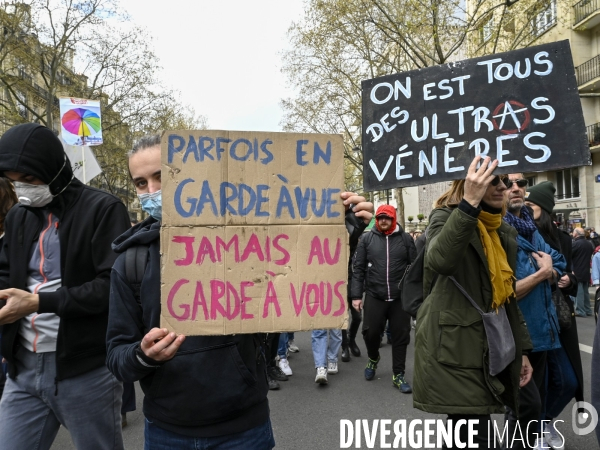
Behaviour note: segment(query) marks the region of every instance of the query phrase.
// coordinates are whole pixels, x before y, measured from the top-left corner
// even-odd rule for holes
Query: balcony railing
[[[580,22],[600,9],[600,0],[582,0],[575,4],[574,7],[575,16],[575,20],[574,25]]]
[[[30,75],[23,69],[19,69],[19,74],[20,78],[21,78],[29,83],[32,83],[33,79],[31,75]]]
[[[50,99],[50,95],[49,91],[48,91],[37,84],[35,84],[34,87],[37,92],[43,99],[47,101]],[[59,106],[59,102],[58,97],[54,96],[52,101],[53,101],[54,106],[58,107]]]
[[[586,130],[588,138],[589,146],[592,147],[600,145],[600,123],[596,123],[594,124],[586,127]]]
[[[600,76],[600,55],[599,55],[576,67],[576,74],[578,85],[580,86]]]

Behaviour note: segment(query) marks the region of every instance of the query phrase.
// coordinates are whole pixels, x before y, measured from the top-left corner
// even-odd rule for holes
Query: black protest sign
[[[586,165],[590,163],[590,154],[568,40],[514,51],[461,61],[374,79],[362,81],[364,187],[367,191],[425,184],[463,178],[476,153],[499,160],[498,173],[535,172]]]

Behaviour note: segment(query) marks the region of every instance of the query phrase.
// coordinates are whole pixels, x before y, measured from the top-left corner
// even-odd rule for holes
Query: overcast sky
[[[130,14],[134,22],[147,28],[154,38],[154,47],[163,67],[163,77],[167,85],[180,91],[184,101],[194,107],[196,112],[207,117],[210,129],[265,131],[279,131],[282,112],[279,106],[280,100],[292,94],[286,87],[286,81],[281,73],[281,54],[288,44],[286,33],[292,22],[302,18],[302,0],[121,0],[121,3]]]

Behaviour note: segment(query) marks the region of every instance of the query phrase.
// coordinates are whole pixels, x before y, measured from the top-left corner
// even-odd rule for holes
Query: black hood
[[[147,245],[160,238],[160,222],[150,216],[145,220],[129,229],[115,240],[112,245],[113,250],[117,253],[123,253],[129,248],[136,245]]]
[[[0,139],[0,172],[13,171],[35,176],[46,184],[50,184],[50,190],[54,196],[64,190],[72,180],[73,174],[70,162],[66,156],[62,143],[56,135],[49,129],[39,124],[29,123],[11,127]]]

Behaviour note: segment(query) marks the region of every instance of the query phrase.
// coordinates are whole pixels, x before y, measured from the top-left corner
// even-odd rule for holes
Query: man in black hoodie
[[[129,228],[129,219],[125,206],[118,198],[84,185],[75,178],[61,143],[51,130],[35,123],[12,127],[0,138],[0,173],[13,181],[19,204],[11,209],[5,218],[5,233],[0,261],[0,297],[7,303],[0,311],[0,323],[3,327],[1,352],[8,362],[9,376],[0,405],[0,441],[4,449],[50,448],[61,424],[68,429],[76,448],[97,449],[123,449],[120,419],[122,386],[105,366],[106,350],[105,339],[108,316],[109,281],[110,271],[116,257],[110,246],[113,239]]]
[[[119,237],[112,246],[116,252],[121,254],[114,265],[111,280],[110,316],[107,336],[108,344],[108,368],[122,381],[139,381],[145,394],[143,411],[146,417],[145,434],[146,449],[177,448],[237,448],[264,450],[275,446],[271,425],[267,397],[268,389],[264,357],[261,352],[260,335],[246,334],[223,336],[178,336],[158,327],[160,322],[160,224],[162,217],[160,136],[152,136],[141,139],[130,153],[129,165],[130,173],[143,209],[152,216]],[[136,290],[127,274],[127,250],[136,246],[147,248],[145,256],[147,260],[137,299]],[[346,206],[353,202],[356,216],[363,220],[363,229],[371,218],[372,205],[360,197],[346,192],[343,196]]]

